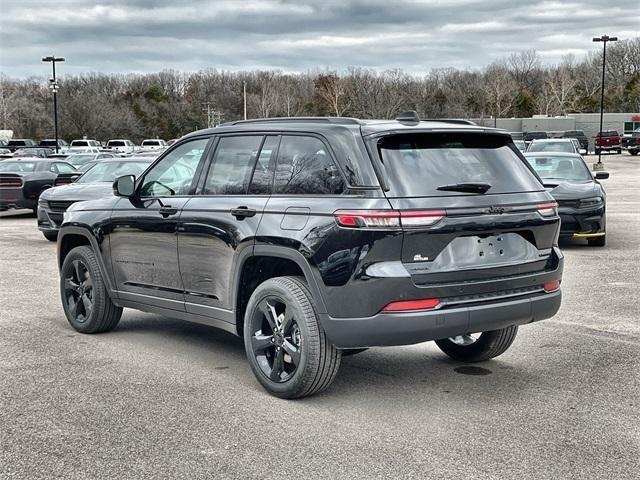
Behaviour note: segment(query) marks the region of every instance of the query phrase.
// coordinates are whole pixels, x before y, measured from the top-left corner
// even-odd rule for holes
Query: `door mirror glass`
[[[599,172],[595,172],[595,178],[599,180],[608,179],[610,175],[609,172],[601,171],[597,171]]]
[[[114,194],[117,196],[130,198],[134,195],[135,189],[135,176],[131,175],[125,175],[127,176],[122,176],[116,179],[113,185]]]

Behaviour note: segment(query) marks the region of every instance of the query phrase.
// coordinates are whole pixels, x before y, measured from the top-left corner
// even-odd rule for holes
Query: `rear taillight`
[[[334,213],[337,222],[340,226],[350,228],[397,228],[401,226],[408,227],[420,227],[431,226],[443,219],[446,215],[445,210],[408,210],[404,211],[388,210],[341,210]]]
[[[558,280],[553,280],[547,282],[543,284],[543,288],[546,293],[551,293],[559,290],[560,288],[560,281]]]
[[[411,311],[429,310],[437,308],[440,304],[440,300],[436,298],[427,298],[429,299],[412,300],[391,302],[383,308],[383,311],[388,312]]]
[[[546,217],[556,216],[557,214],[558,204],[555,202],[550,202],[546,203],[540,204],[537,207],[537,211],[541,216]]]

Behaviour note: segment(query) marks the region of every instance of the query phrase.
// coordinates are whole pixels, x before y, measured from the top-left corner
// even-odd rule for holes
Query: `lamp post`
[[[603,121],[604,103],[605,77],[606,53],[606,48],[607,42],[613,41],[617,41],[619,39],[616,37],[611,37],[607,35],[603,35],[600,37],[594,37],[592,42],[602,42],[603,44],[602,78],[601,83],[601,94],[600,115],[600,119],[599,134],[602,142]],[[594,166],[594,170],[603,170],[603,167],[601,159],[602,151],[602,147],[598,151],[598,162]],[[596,140],[598,137],[596,135]]]
[[[57,83],[56,76],[56,62],[64,62],[66,58],[53,56],[49,56],[42,58],[43,62],[52,62],[52,77],[49,81],[49,89],[53,92],[54,115],[54,122],[55,144],[55,152],[58,153],[58,130],[57,107],[57,92],[59,87]]]

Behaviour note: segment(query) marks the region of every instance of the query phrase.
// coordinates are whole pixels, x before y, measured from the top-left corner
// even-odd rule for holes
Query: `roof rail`
[[[271,118],[254,119],[246,120],[242,120],[227,122],[221,125],[237,125],[253,123],[286,123],[290,122],[309,123],[324,123],[346,125],[362,125],[361,121],[357,119],[348,117],[273,117]]]

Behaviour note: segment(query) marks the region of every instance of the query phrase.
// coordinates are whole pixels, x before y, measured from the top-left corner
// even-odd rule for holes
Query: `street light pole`
[[[606,52],[606,46],[607,42],[612,41],[616,41],[619,39],[616,37],[611,37],[607,35],[603,35],[600,37],[593,37],[593,42],[603,42],[603,56],[602,69],[601,92],[600,117],[599,135],[602,142],[604,102],[605,78]],[[602,153],[602,147],[598,151],[598,162],[594,166],[594,170],[602,170],[603,167],[601,159]],[[598,137],[596,135],[596,140]]]
[[[55,69],[56,62],[64,62],[66,58],[52,56],[48,56],[41,59],[44,62],[52,62],[52,72],[53,76],[50,80],[49,88],[51,89],[53,94],[54,114],[54,123],[55,145],[55,152],[58,153],[59,144],[58,137],[58,129],[57,106],[57,94],[58,86],[56,78],[56,67]]]

